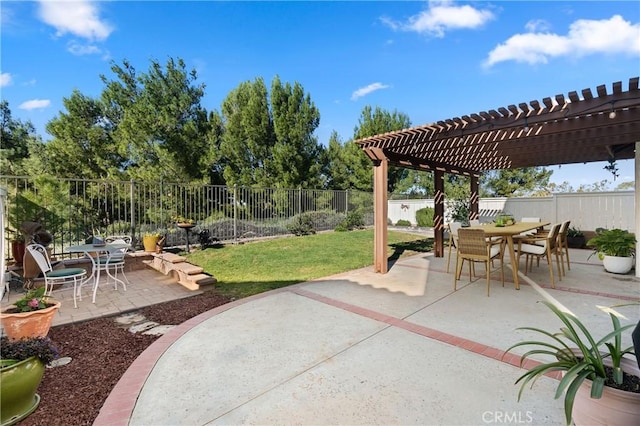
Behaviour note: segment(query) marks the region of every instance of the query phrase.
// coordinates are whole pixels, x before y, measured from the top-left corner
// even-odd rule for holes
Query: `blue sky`
[[[334,129],[344,141],[350,139],[364,105],[371,105],[408,114],[413,126],[566,93],[606,84],[609,90],[613,81],[622,81],[626,91],[629,78],[640,75],[640,7],[637,1],[535,1],[503,1],[481,2],[438,1],[249,2],[183,1],[32,2],[1,1],[1,98],[8,101],[14,118],[31,121],[45,140],[50,139],[44,125],[63,110],[62,100],[76,89],[88,96],[98,97],[104,88],[99,74],[112,78],[109,61],[130,61],[139,72],[146,72],[152,59],[164,64],[169,57],[181,58],[198,72],[198,81],[206,83],[205,109],[218,111],[225,96],[242,82],[262,77],[268,86],[276,74],[284,81],[301,83],[322,114],[317,137],[325,145]],[[612,178],[600,162],[586,165],[553,167],[552,182],[568,181],[573,187]],[[611,186],[634,179],[633,160],[620,162],[620,177]]]

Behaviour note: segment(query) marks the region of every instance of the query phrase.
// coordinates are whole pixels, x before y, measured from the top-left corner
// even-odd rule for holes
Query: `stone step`
[[[195,275],[200,274],[203,272],[203,268],[186,262],[181,262],[183,263],[175,263],[173,264],[173,268],[174,270],[186,273],[188,275]]]
[[[153,255],[154,257],[166,262],[177,263],[186,262],[187,260],[185,257],[177,255],[173,253],[168,252],[165,252],[161,253],[154,253]]]
[[[197,275],[193,275],[189,276],[189,279],[195,282],[199,285],[209,285],[214,284],[218,281],[213,276],[206,274],[199,274]]]

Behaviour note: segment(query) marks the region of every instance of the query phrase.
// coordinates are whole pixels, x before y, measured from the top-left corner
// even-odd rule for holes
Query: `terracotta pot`
[[[574,423],[578,426],[585,425],[618,425],[625,426],[636,424],[640,418],[640,394],[620,390],[605,386],[603,390],[602,398],[593,400],[590,396],[592,382],[586,379],[578,390],[575,397],[572,415]],[[629,359],[622,359],[621,366],[626,373],[640,377],[640,369],[638,369],[637,363]]]
[[[12,250],[12,254],[14,259],[17,264],[22,264],[26,248],[26,243],[23,241],[12,241],[11,244]]]
[[[45,365],[35,356],[22,361],[17,362],[0,368],[0,416],[0,421],[3,426],[13,425],[30,415],[38,406],[40,398],[36,391],[42,379],[45,369]]]
[[[61,306],[60,302],[49,299],[48,303],[53,305],[43,309],[29,312],[17,313],[7,313],[6,310],[0,313],[0,318],[4,331],[8,338],[13,340],[25,337],[46,337],[53,321],[54,315]]]

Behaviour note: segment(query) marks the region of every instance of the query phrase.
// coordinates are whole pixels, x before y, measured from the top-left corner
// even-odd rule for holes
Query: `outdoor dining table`
[[[516,290],[520,290],[518,275],[518,263],[514,247],[514,237],[522,233],[550,225],[550,222],[519,222],[512,225],[504,226],[498,226],[494,223],[488,224],[471,226],[470,229],[482,229],[487,237],[503,237],[506,239],[506,243],[509,249],[513,278]]]
[[[90,275],[82,282],[78,291],[80,292],[83,285],[93,280],[92,287],[93,292],[92,297],[92,303],[95,303],[95,300],[100,278],[100,272],[101,268],[98,267],[98,260],[101,255],[107,255],[107,263],[113,254],[119,250],[131,248],[131,244],[115,242],[116,243],[94,244],[89,244],[91,243],[67,247],[66,252],[71,253],[84,253],[90,260],[92,264],[92,270]],[[110,273],[108,267],[105,270],[108,276],[112,278],[117,282],[124,286],[124,282]]]

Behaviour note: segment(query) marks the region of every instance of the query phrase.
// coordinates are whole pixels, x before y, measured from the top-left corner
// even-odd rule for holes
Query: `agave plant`
[[[622,385],[624,378],[621,361],[625,354],[633,354],[633,347],[622,348],[622,333],[635,325],[633,324],[622,326],[618,317],[610,310],[609,314],[612,322],[613,330],[602,338],[596,341],[586,326],[573,314],[562,311],[549,302],[542,301],[562,322],[565,326],[560,328],[560,332],[554,333],[534,327],[521,327],[520,330],[534,331],[550,338],[554,342],[532,340],[524,341],[513,345],[506,350],[505,354],[517,347],[526,346],[534,347],[521,356],[521,367],[531,355],[546,355],[554,357],[555,361],[543,363],[533,367],[516,380],[516,384],[521,383],[518,395],[518,401],[528,383],[533,385],[538,378],[553,371],[561,371],[565,372],[558,385],[554,398],[558,399],[565,392],[564,407],[567,425],[571,424],[573,407],[576,394],[582,383],[586,380],[592,381],[591,398],[601,398],[604,386],[615,387]],[[607,378],[607,368],[613,369],[613,380]],[[609,357],[611,368],[604,362]]]

